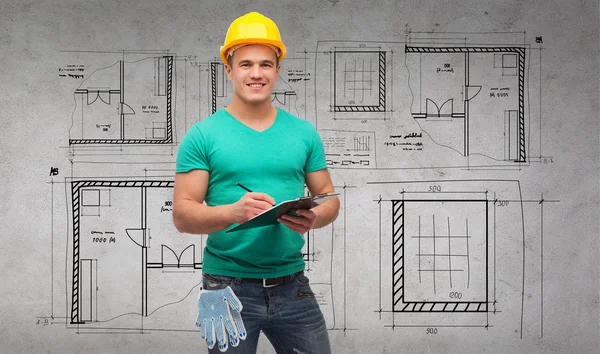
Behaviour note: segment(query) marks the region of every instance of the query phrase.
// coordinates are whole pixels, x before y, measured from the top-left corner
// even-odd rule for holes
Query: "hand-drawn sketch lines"
[[[414,97],[411,114],[434,141],[459,151],[465,156],[475,153],[479,153],[497,160],[520,162],[526,162],[526,150],[524,102],[525,70],[525,47],[466,47],[410,46],[405,46],[406,64],[410,79],[409,86]]]
[[[112,53],[97,57],[73,92],[76,103],[69,129],[70,177],[64,179],[65,196],[54,198],[53,206],[66,212],[65,230],[52,230],[57,243],[67,246],[59,252],[53,248],[52,275],[61,274],[57,289],[53,279],[52,314],[64,312],[64,324],[79,333],[144,333],[151,330],[195,332],[195,295],[201,280],[203,250],[207,235],[180,234],[172,225],[172,172],[176,146],[190,126],[230,103],[233,92],[223,62],[194,55],[179,56],[167,51]],[[329,169],[520,169],[542,160],[541,134],[531,134],[542,128],[541,103],[538,107],[530,96],[539,95],[540,86],[531,83],[541,62],[531,61],[535,47],[512,35],[470,34],[458,42],[445,33],[414,33],[408,30],[404,42],[318,41],[315,52],[287,56],[272,94],[272,103],[302,119],[313,121],[323,140]],[[359,228],[378,227],[378,313],[387,328],[416,326],[491,328],[498,324],[523,331],[525,215],[519,181],[487,180],[486,181],[367,182],[366,185],[336,186],[342,192],[339,218],[330,226],[308,232],[303,252],[311,285],[330,330],[355,330],[347,299],[359,301],[359,296],[348,291],[348,216],[351,224],[358,220],[365,221]],[[372,195],[379,210],[360,205],[360,218],[346,203],[360,204],[349,192]],[[120,176],[106,176],[104,162],[121,164]],[[65,299],[64,310],[54,306],[55,294]],[[61,273],[53,265],[64,264],[64,282]],[[108,162],[98,157],[114,156]]]
[[[335,167],[339,166],[344,167],[352,167],[361,166],[365,167],[372,166],[377,166],[375,156],[376,139],[375,132],[365,131],[356,131],[330,130],[325,129],[319,130],[326,152],[326,158],[328,166]]]
[[[152,319],[161,318],[162,307],[183,302],[199,284],[199,272],[202,262],[202,237],[193,235],[179,234],[172,224],[171,207],[173,181],[127,181],[78,180],[71,182],[72,243],[69,247],[72,261],[68,266],[72,270],[70,302],[70,324],[100,325],[113,320],[119,325],[128,328],[143,328],[140,318],[145,318],[145,326],[154,326]],[[157,311],[159,316],[149,316]]]
[[[385,169],[460,168],[471,169],[486,168],[509,169],[522,168],[541,159],[541,137],[531,133],[541,131],[542,119],[537,99],[540,93],[537,77],[541,60],[532,60],[533,54],[541,49],[524,41],[523,35],[490,33],[468,34],[459,42],[448,33],[413,33],[407,29],[405,42],[341,41],[318,41],[315,53],[315,113],[316,125],[324,140],[329,168]],[[329,105],[322,104],[325,97],[329,98]]]
[[[206,235],[180,234],[172,224],[172,180],[153,178],[142,180],[122,177],[117,179],[96,179],[66,178],[65,185],[67,208],[59,207],[65,200],[55,189],[58,183],[53,183],[55,215],[60,215],[60,210],[65,210],[70,221],[67,229],[53,231],[54,244],[66,244],[66,249],[54,252],[53,265],[66,264],[63,272],[53,270],[53,275],[62,273],[64,277],[63,285],[53,289],[52,299],[57,294],[64,294],[66,314],[65,319],[67,328],[75,329],[80,333],[112,333],[116,330],[139,332],[158,330],[197,331],[192,325],[196,294],[200,286],[203,248],[206,241]],[[306,242],[302,251],[313,289],[331,330],[347,330],[346,321],[346,304],[339,301],[345,297],[346,284],[338,269],[332,269],[332,262],[344,256],[337,251],[342,248],[333,239],[343,240],[340,234],[345,230],[343,217],[335,224],[306,234]],[[53,306],[53,313],[60,313],[60,306]]]
[[[105,162],[125,164],[129,163],[138,164],[147,162],[165,164],[171,160],[177,145],[191,124],[200,120],[201,85],[207,78],[198,62],[187,58],[195,56],[181,56],[166,50],[123,50],[119,51],[63,51],[67,67],[75,67],[78,74],[70,76],[67,82],[73,95],[64,103],[73,107],[69,116],[68,141],[68,158],[72,162],[98,163],[101,156]]]
[[[69,132],[69,144],[169,144],[173,142],[173,97],[175,64],[173,55],[163,55],[130,61],[120,60],[109,67],[97,70],[88,77],[74,93],[77,106],[73,113],[72,126]]]
[[[538,241],[537,235],[526,236],[526,220],[534,224],[543,200],[523,200],[520,182],[508,180],[455,180],[449,181],[391,182],[367,182],[374,194],[374,202],[378,207],[380,287],[379,312],[387,327],[468,327],[491,328],[501,323],[503,327],[512,328],[522,336],[526,293],[537,301],[543,301],[542,295],[535,289],[540,278],[539,258],[525,260],[526,244],[532,245]],[[526,291],[525,278],[526,270],[539,280],[531,280]],[[529,323],[541,323],[538,319],[528,319]]]
[[[395,199],[391,201],[392,217],[392,236],[393,312],[484,312],[488,311],[489,295],[489,275],[488,248],[490,239],[489,232],[489,201],[485,199],[449,199],[445,196],[432,199]]]
[[[177,131],[181,133],[231,100],[232,90],[220,61],[200,61],[197,55],[178,56],[172,53],[123,51],[118,53],[76,53],[86,69],[79,87],[73,91],[76,104],[69,133],[71,172],[65,183],[68,229],[55,231],[54,235],[66,235],[66,249],[55,253],[53,264],[61,264],[60,258],[67,259],[62,290],[51,293],[63,294],[66,301],[65,324],[81,333],[108,333],[115,330],[142,332],[154,329],[194,332],[193,319],[185,317],[195,305],[193,293],[199,289],[202,266],[202,255],[206,236],[181,234],[174,229],[171,216],[173,180],[160,165],[164,163],[154,158],[138,161],[140,155],[153,156],[161,146],[170,146],[171,154],[159,153],[158,156],[173,156],[172,148],[178,144]],[[346,240],[340,235],[346,228],[337,224],[307,233],[303,254],[314,291],[331,330],[348,330],[345,299],[346,283],[344,277],[333,274],[332,260],[344,257],[336,240]],[[308,69],[308,53],[296,57],[288,56],[272,96],[272,103],[306,120],[306,88],[312,76]],[[105,162],[125,165],[131,160],[133,169],[122,167],[120,171],[129,171],[120,176],[106,176],[102,167],[97,170],[90,166],[103,166],[99,157],[116,156]],[[357,141],[357,149],[367,149],[370,141]],[[183,119],[175,120],[177,98]],[[125,177],[138,174],[136,170],[144,170],[144,177]],[[116,55],[120,60],[109,60]],[[60,197],[54,203],[60,205]]]
[[[334,68],[331,73],[333,82],[332,99],[332,104],[334,112],[385,112],[388,98],[388,93],[386,83],[388,79],[386,67],[386,52],[379,50],[336,50],[332,52]]]
[[[336,221],[324,228],[311,230],[306,240],[305,250],[306,270],[310,279],[311,287],[316,297],[327,324],[328,330],[339,331],[343,332],[357,330],[348,314],[352,312],[346,298],[351,294],[352,284],[347,279],[349,274],[347,260],[347,244],[350,234],[346,229],[347,219],[346,201],[349,199],[347,191],[356,187],[344,185],[335,185],[335,190],[341,192],[339,197],[341,204],[339,215]]]

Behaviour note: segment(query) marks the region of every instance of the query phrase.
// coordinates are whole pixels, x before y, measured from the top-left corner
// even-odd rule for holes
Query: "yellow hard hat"
[[[264,44],[276,47],[279,51],[278,56],[278,62],[282,61],[286,54],[286,48],[281,40],[280,33],[276,24],[269,18],[257,12],[251,12],[234,20],[229,27],[225,40],[224,45],[220,47],[220,55],[224,63],[227,63],[227,58],[228,52],[232,47],[247,44]]]

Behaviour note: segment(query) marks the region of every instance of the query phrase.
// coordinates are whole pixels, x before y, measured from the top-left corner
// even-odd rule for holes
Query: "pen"
[[[247,191],[252,193],[253,191],[246,187],[240,183],[238,183],[236,184]],[[273,204],[274,207],[277,204]]]
[[[249,192],[254,192],[240,183],[237,183],[237,185]]]

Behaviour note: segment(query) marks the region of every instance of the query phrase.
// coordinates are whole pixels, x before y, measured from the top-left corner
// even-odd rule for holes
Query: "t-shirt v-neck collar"
[[[259,135],[267,133],[269,131],[273,130],[279,119],[280,109],[276,107],[277,112],[274,120],[269,127],[268,127],[262,131],[259,131],[249,126],[242,122],[230,113],[224,108],[221,109],[223,110],[225,115],[232,119],[247,130],[255,134],[259,134]]]

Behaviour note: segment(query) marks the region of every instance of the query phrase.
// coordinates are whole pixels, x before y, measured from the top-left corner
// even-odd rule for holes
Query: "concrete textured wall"
[[[0,149],[2,244],[0,248],[0,351],[7,353],[113,353],[120,352],[177,353],[205,351],[194,325],[195,300],[201,275],[201,248],[207,236],[178,235],[170,222],[169,203],[178,143],[191,125],[211,114],[212,103],[222,108],[233,93],[225,81],[211,82],[211,67],[219,78],[218,53],[230,21],[245,13],[256,10],[274,19],[290,52],[282,64],[276,104],[315,124],[324,140],[336,189],[342,192],[342,211],[334,224],[311,234],[306,253],[308,272],[327,320],[333,353],[460,353],[464,352],[523,353],[593,353],[600,347],[599,308],[599,3],[591,1],[262,1],[5,1],[0,3]],[[433,292],[428,281],[415,281],[414,259],[430,264],[431,258],[416,258],[408,233],[415,230],[418,218],[444,217],[440,223],[461,231],[466,217],[472,231],[469,286],[462,283],[465,267],[456,273],[454,283],[441,273]],[[472,302],[482,301],[487,312],[403,312],[396,302],[399,291],[416,301],[444,303],[459,296]],[[374,90],[385,97],[385,109],[354,112],[333,106],[379,106]],[[410,53],[407,47],[473,48],[451,53]],[[398,252],[402,251],[406,288],[398,289]],[[460,258],[440,255],[432,258],[459,267]],[[258,352],[275,352],[262,336]],[[195,244],[195,255],[182,253],[189,244]],[[470,121],[466,152],[465,119]],[[138,185],[116,186],[118,182],[137,181]],[[432,101],[442,113],[435,117]],[[452,204],[452,198],[471,201]],[[448,229],[434,226],[433,233]]]

